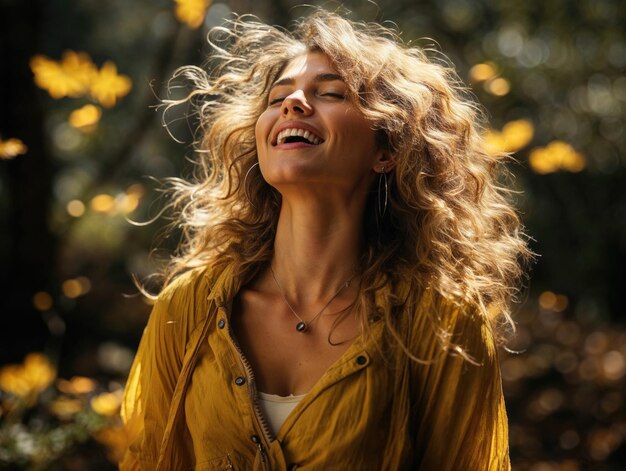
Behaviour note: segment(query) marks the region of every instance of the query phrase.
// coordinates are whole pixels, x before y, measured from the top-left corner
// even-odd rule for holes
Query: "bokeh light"
[[[498,77],[493,79],[486,82],[484,86],[487,91],[492,94],[498,96],[502,96],[506,95],[510,92],[511,88],[509,81],[502,77]]]
[[[42,311],[46,311],[52,308],[53,302],[52,296],[47,292],[40,291],[34,294],[32,300],[33,305],[37,310]]]
[[[85,212],[85,206],[83,202],[79,200],[73,200],[67,203],[66,209],[69,215],[73,217],[78,217],[82,216]]]
[[[115,199],[111,195],[107,194],[100,194],[93,197],[90,203],[91,208],[94,212],[101,213],[105,214],[114,212],[115,206]]]

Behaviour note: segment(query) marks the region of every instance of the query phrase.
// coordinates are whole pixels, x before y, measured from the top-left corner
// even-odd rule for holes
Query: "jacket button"
[[[289,465],[288,464],[287,470],[290,471],[294,471],[298,468],[298,464],[294,463]]]
[[[256,435],[252,435],[251,437],[251,441],[258,444],[259,442],[260,444],[260,438]]]
[[[240,376],[235,379],[235,384],[239,386],[243,385],[245,382],[245,378],[241,376]]]
[[[220,319],[218,322],[218,327],[221,329],[223,329],[225,325],[225,321],[224,319]]]
[[[356,363],[359,365],[364,365],[367,361],[366,357],[361,355],[356,358]]]

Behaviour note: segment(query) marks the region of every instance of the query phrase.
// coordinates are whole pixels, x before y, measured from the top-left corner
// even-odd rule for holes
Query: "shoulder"
[[[161,326],[170,325],[177,334],[185,337],[206,317],[209,306],[208,297],[212,289],[213,270],[209,267],[198,267],[190,270],[178,276],[161,290],[155,302],[151,316],[151,322]]]
[[[447,349],[451,354],[460,356],[477,366],[496,362],[497,352],[495,338],[490,320],[474,306],[468,302],[445,299],[442,320],[448,336]]]
[[[205,299],[210,292],[209,279],[212,273],[211,267],[197,267],[180,274],[165,286],[158,295],[157,302],[170,304],[183,302],[192,297],[204,295]]]
[[[411,307],[405,311],[407,328],[410,333],[410,341],[413,347],[427,357],[434,358],[442,354],[462,357],[472,363],[482,364],[493,361],[496,355],[496,347],[491,323],[477,308],[467,301],[452,299],[432,289],[426,289],[415,302],[410,303]]]

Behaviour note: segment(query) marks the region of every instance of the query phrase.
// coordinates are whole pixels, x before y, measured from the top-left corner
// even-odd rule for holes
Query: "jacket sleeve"
[[[129,446],[119,464],[120,470],[153,470],[156,466],[164,433],[167,426],[172,398],[182,366],[187,341],[196,324],[194,314],[202,310],[197,301],[206,297],[205,287],[196,273],[188,272],[177,279],[161,292],[153,308],[141,340],[126,384],[121,413]]]
[[[418,469],[449,471],[459,470],[470,471],[510,471],[508,448],[508,426],[496,346],[488,320],[455,307],[445,317],[444,323],[448,326],[452,348],[427,368],[423,389],[422,414],[416,445],[421,464]]]

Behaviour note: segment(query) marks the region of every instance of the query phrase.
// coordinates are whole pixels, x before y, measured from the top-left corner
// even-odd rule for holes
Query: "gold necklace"
[[[309,327],[325,310],[331,303],[343,290],[345,288],[349,287],[352,280],[356,274],[352,274],[348,280],[340,286],[338,290],[315,316],[307,323],[300,317],[288,301],[284,293],[284,291],[277,279],[274,271],[272,265],[270,265],[271,274],[285,303],[294,315],[299,321],[295,327],[296,331],[303,333],[307,331]]]

